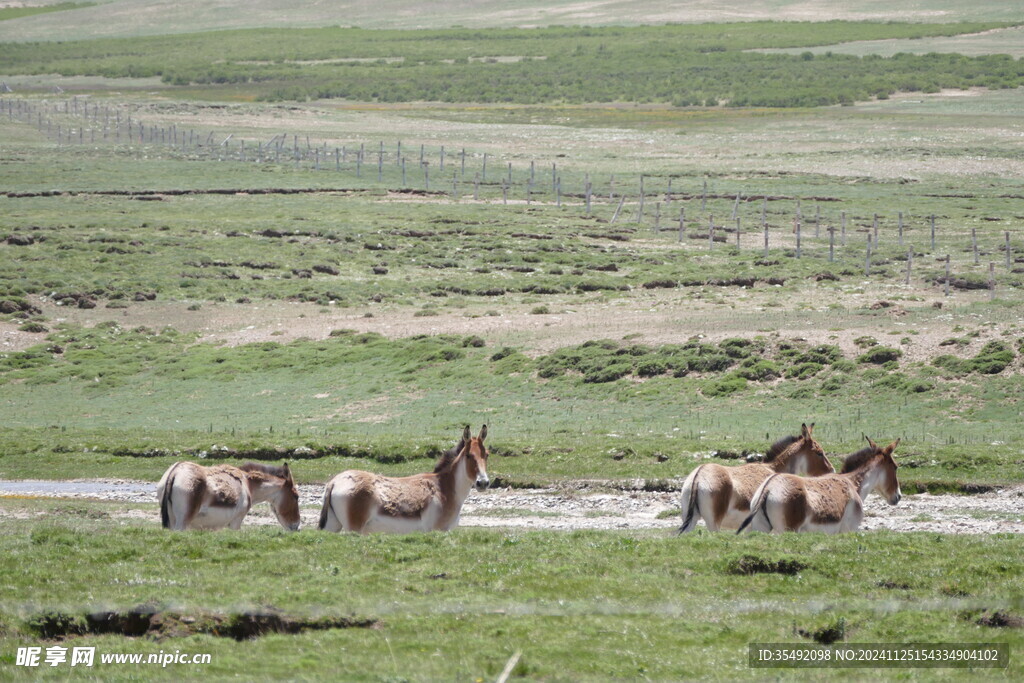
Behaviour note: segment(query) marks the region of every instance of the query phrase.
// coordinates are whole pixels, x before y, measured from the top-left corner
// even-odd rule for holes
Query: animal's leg
[[[848,504],[844,513],[843,519],[839,530],[843,532],[852,532],[858,529],[863,520],[863,508],[861,502],[856,499],[852,499]]]
[[[170,529],[179,531],[188,529],[198,509],[194,509],[187,495],[183,492],[172,489],[170,496],[169,517],[171,522]]]
[[[229,524],[229,527],[233,530],[239,530],[248,511],[248,509],[243,509],[236,514]]]
[[[335,511],[333,496],[333,490],[325,499],[322,514],[321,528],[326,531],[333,532],[339,532],[343,530],[343,524]]]
[[[727,510],[728,500],[723,511],[720,500],[723,496],[722,490],[714,490],[712,491],[697,491],[698,501],[698,506],[697,517],[703,519],[709,531],[716,532],[721,529],[721,523]]]

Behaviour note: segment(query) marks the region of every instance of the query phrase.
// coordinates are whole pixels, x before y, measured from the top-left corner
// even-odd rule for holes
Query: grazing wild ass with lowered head
[[[207,467],[189,462],[177,462],[167,470],[158,485],[157,494],[161,507],[162,527],[178,530],[193,528],[219,529],[226,526],[237,530],[253,504],[269,501],[281,526],[292,531],[298,530],[300,525],[298,491],[287,463],[280,467],[249,463],[237,467],[226,465]]]
[[[743,523],[737,533],[749,529],[768,532],[797,531],[822,531],[828,533],[855,531],[863,520],[863,499],[873,491],[878,490],[884,495],[890,505],[897,505],[902,496],[897,476],[897,465],[891,455],[900,442],[900,438],[882,449],[866,436],[869,446],[845,458],[841,473],[810,479],[804,479],[785,474],[774,475],[764,482],[755,494],[750,514]]]
[[[711,463],[700,465],[691,472],[682,486],[681,505],[682,525],[678,530],[679,535],[695,528],[702,517],[710,531],[716,531],[722,528],[737,528],[749,513],[751,501],[757,488],[772,475],[781,472],[817,476],[835,472],[822,448],[812,436],[813,422],[809,427],[803,423],[800,436],[785,437],[771,446],[763,462],[731,467]]]
[[[327,484],[318,528],[328,531],[383,532],[403,533],[438,530],[447,531],[458,525],[461,508],[472,488],[482,491],[490,485],[486,469],[488,453],[484,443],[488,428],[484,424],[478,437],[472,437],[467,425],[459,444],[444,454],[436,465],[433,472],[398,478],[388,477],[364,471],[350,470],[337,475]]]

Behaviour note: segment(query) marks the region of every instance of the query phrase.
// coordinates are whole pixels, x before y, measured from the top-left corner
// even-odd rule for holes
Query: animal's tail
[[[684,485],[683,495],[687,496],[687,490],[689,491],[685,517],[681,527],[677,530],[676,535],[680,535],[693,529],[696,525],[697,521],[694,514],[699,515],[699,511],[697,481],[699,476],[699,472],[703,465],[699,465],[688,480]],[[685,484],[689,484],[688,488]]]
[[[751,504],[751,512],[745,519],[738,529],[737,534],[742,533],[753,521],[758,514],[763,514],[769,531],[773,528],[766,511],[769,483],[778,474],[772,474],[761,486],[755,494]]]
[[[163,528],[171,528],[170,517],[171,498],[175,474],[178,464],[179,463],[175,463],[167,472],[162,482],[162,487],[159,492],[160,496],[161,524]]]
[[[325,529],[328,519],[329,514],[332,514],[331,501],[333,489],[333,482],[329,482],[326,488],[321,512],[318,525],[318,529],[323,530]]]

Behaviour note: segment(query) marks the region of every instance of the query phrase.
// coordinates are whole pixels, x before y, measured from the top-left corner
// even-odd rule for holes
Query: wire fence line
[[[279,132],[264,140],[222,131],[201,131],[174,123],[164,126],[153,125],[121,108],[76,97],[52,101],[0,96],[0,116],[31,125],[59,146],[120,145],[130,149],[162,148],[179,158],[283,166],[301,170],[339,173],[368,187],[467,201],[565,207],[606,226],[605,237],[625,239],[646,235],[713,250],[727,247],[761,251],[764,259],[780,248],[790,257],[861,263],[866,277],[883,262],[904,261],[903,280],[907,285],[925,258],[941,264],[938,281],[948,296],[951,285],[966,289],[988,289],[993,298],[999,277],[1018,283],[1017,230],[987,231],[980,241],[976,227],[967,232],[942,223],[940,217],[899,211],[895,217],[876,212],[864,216],[842,211],[823,214],[821,205],[841,201],[834,197],[798,197],[754,192],[718,193],[709,190],[707,179],[688,190],[681,186],[687,178],[659,175],[593,177],[588,172],[530,161],[517,165],[502,155],[444,146],[408,145],[400,140],[334,145],[295,133]]]

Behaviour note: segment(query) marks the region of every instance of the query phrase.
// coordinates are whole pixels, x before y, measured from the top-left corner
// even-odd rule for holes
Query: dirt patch
[[[1024,628],[1024,619],[1017,615],[1002,611],[987,612],[973,622],[981,626],[996,628]]]
[[[88,634],[100,635],[111,634],[133,637],[147,636],[158,639],[204,634],[229,638],[240,641],[254,639],[272,633],[296,634],[308,631],[355,628],[380,628],[380,622],[372,619],[341,617],[324,617],[313,619],[292,617],[276,611],[248,612],[226,614],[198,614],[194,615],[159,611],[147,606],[140,606],[126,611],[104,611],[82,615],[54,612],[38,614],[26,620],[26,625],[40,637],[49,640]]]
[[[788,575],[795,575],[807,568],[807,564],[795,559],[770,560],[751,555],[745,555],[728,562],[727,573],[742,575],[751,575],[761,573],[770,573]]]

